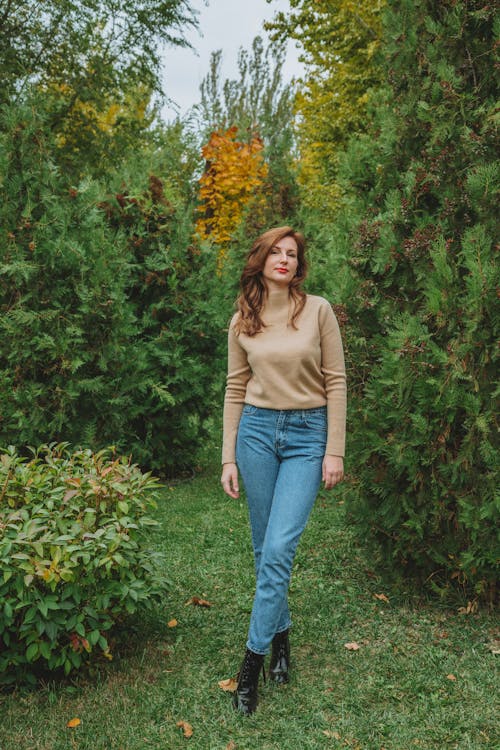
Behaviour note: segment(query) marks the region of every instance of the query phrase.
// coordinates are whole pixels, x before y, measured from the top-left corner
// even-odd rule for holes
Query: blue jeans
[[[291,619],[288,604],[288,590],[295,551],[315,501],[322,477],[322,463],[326,447],[327,425],[326,407],[301,410],[273,410],[244,405],[237,437],[236,458],[247,496],[256,569],[256,589],[249,629],[247,647],[258,654],[267,654],[274,635],[291,627]]]

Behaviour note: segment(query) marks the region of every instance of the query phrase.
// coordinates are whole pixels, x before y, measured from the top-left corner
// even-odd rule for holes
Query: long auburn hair
[[[237,300],[237,308],[240,314],[234,328],[237,335],[243,333],[250,336],[254,336],[262,330],[265,325],[261,318],[261,312],[267,296],[267,289],[262,272],[271,248],[285,237],[291,236],[295,241],[297,246],[297,258],[298,262],[296,274],[289,285],[289,295],[294,303],[291,321],[292,326],[296,328],[295,322],[303,309],[306,301],[306,295],[301,286],[307,274],[307,263],[305,257],[305,240],[303,235],[288,226],[284,226],[270,229],[257,238],[247,256],[245,265],[240,278],[240,294]]]

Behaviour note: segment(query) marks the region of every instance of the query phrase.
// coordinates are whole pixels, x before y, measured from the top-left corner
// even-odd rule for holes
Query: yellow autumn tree
[[[264,157],[262,140],[256,135],[246,142],[237,140],[238,129],[234,126],[224,131],[213,131],[207,143],[201,150],[206,162],[205,170],[200,180],[198,218],[196,225],[197,235],[202,239],[209,239],[218,246],[219,267],[223,264],[229,242],[238,228],[250,203],[256,208],[263,204],[264,198],[261,189],[268,171],[268,167]]]
[[[382,15],[386,0],[290,0],[290,13],[279,13],[266,26],[274,39],[292,38],[301,46],[306,72],[296,99],[296,109],[299,116],[297,126],[301,156],[299,180],[301,184],[304,204],[318,207],[327,214],[334,215],[342,192],[337,180],[338,155],[351,136],[364,131],[370,89],[380,83],[381,70],[377,56],[381,37]]]

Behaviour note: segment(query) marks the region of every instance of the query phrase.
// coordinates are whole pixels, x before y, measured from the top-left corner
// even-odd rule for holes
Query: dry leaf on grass
[[[448,674],[447,677],[448,680],[452,681],[456,681],[457,679],[455,675],[453,674]]]
[[[173,628],[177,626],[178,625],[178,621],[174,618],[175,619],[171,619],[167,624],[167,625],[169,628]]]
[[[492,654],[496,655],[500,655],[500,639],[495,639],[486,645],[488,649]]]
[[[461,614],[467,615],[474,614],[478,611],[478,605],[477,600],[473,600],[475,601],[470,601],[468,602],[466,607],[461,607],[458,609],[458,613]]]
[[[339,740],[341,739],[341,737],[339,733],[335,731],[326,730],[322,730],[324,731],[322,732],[325,736]]]
[[[389,603],[389,599],[388,598],[385,594],[381,593],[382,594],[374,594],[374,598],[384,602]]]
[[[194,596],[189,599],[185,604],[186,606],[191,605],[199,606],[202,607],[206,607],[208,608],[212,606],[211,602],[208,601],[204,599]]]
[[[232,739],[226,746],[225,750],[236,750],[237,746]]]
[[[193,734],[193,729],[191,725],[187,722],[185,721],[178,721],[176,725],[177,727],[182,729],[185,738],[190,738]]]
[[[229,679],[222,680],[217,683],[222,690],[230,692],[235,692],[237,687],[237,680],[233,678],[229,678]]]
[[[356,642],[349,642],[344,644],[344,647],[348,650],[352,651],[356,651],[360,649],[360,645]]]
[[[81,724],[81,720],[80,719],[75,717],[67,722],[67,727],[72,728],[79,726]]]

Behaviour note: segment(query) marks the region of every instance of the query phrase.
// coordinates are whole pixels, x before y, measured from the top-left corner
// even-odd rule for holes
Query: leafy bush
[[[89,449],[69,453],[66,443],[40,446],[31,460],[19,456],[12,446],[0,456],[0,683],[12,682],[22,673],[32,674],[35,669],[62,670],[66,674],[80,667],[89,656],[98,653],[110,658],[108,634],[112,626],[141,607],[151,607],[164,593],[166,585],[157,553],[146,548],[144,532],[157,524],[147,513],[155,504],[157,480],[124,458],[115,456],[112,448],[93,454]]]

